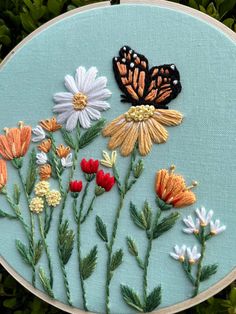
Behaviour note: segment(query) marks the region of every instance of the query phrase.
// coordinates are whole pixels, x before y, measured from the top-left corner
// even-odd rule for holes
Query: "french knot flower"
[[[32,199],[29,206],[30,207],[30,211],[34,213],[38,214],[42,212],[44,207],[44,202],[42,198],[37,196],[37,197],[32,198]]]
[[[35,186],[34,191],[36,195],[41,197],[45,196],[49,193],[50,187],[49,183],[46,181],[42,181],[38,182]]]
[[[60,204],[61,199],[61,195],[59,191],[55,190],[51,190],[46,196],[46,200],[49,206],[55,207]]]
[[[108,173],[104,173],[104,171],[103,170],[99,170],[97,173],[96,178],[96,183],[97,185],[95,189],[95,193],[97,196],[102,194],[106,191],[107,192],[111,190],[115,183],[115,178]]]

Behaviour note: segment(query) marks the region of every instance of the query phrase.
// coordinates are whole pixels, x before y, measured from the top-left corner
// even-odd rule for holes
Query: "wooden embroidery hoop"
[[[164,0],[121,0],[121,4],[148,4],[155,5],[166,8],[175,9],[178,11],[186,13],[201,20],[205,21],[219,29],[235,42],[236,42],[236,34],[223,24],[207,15],[188,7],[176,3],[168,2]],[[210,288],[196,296],[197,297],[185,301],[153,312],[155,314],[172,314],[184,310],[204,301],[222,290],[236,279],[236,266],[229,274]],[[3,257],[0,256],[0,264],[23,286],[36,296],[48,303],[66,312],[76,314],[82,314],[89,313],[76,308],[71,307],[60,302],[50,298],[44,293],[36,289],[18,273],[10,267]],[[12,55],[34,37],[51,25],[52,25],[65,18],[81,12],[90,10],[91,9],[111,6],[109,1],[105,1],[105,2],[88,5],[63,14],[46,23],[33,32],[14,48],[5,58],[0,65],[0,69],[2,68]]]

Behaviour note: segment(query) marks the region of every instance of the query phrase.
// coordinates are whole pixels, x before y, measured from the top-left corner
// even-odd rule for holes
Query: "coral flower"
[[[105,191],[107,192],[111,190],[115,183],[115,178],[108,173],[104,173],[104,171],[103,170],[99,170],[97,173],[96,178],[96,182],[98,187],[103,189],[103,193]]]
[[[40,126],[44,129],[49,132],[54,132],[58,130],[63,126],[59,124],[58,125],[56,118],[54,117],[50,119],[42,120],[40,122]]]
[[[52,173],[52,169],[50,165],[48,164],[44,164],[46,165],[41,166],[39,170],[40,179],[41,181],[44,180],[48,180],[50,178]]]
[[[83,172],[89,174],[93,174],[97,173],[99,165],[99,161],[98,160],[90,159],[87,161],[83,158],[81,162],[81,168]]]
[[[171,166],[169,171],[165,169],[158,171],[156,178],[156,185],[155,187],[158,198],[158,203],[162,209],[168,209],[172,207],[179,208],[189,206],[196,202],[196,198],[195,194],[190,190],[198,184],[195,180],[191,186],[187,187],[184,178],[180,175],[174,174],[175,166]]]
[[[0,153],[4,159],[8,160],[12,160],[16,158],[19,158],[24,156],[28,150],[30,144],[31,138],[31,127],[29,126],[24,126],[23,122],[19,122],[19,128],[5,128],[6,134],[7,135],[0,135]]]
[[[71,181],[69,185],[70,191],[73,192],[77,192],[77,193],[81,192],[83,186],[82,181],[80,181],[74,180],[76,181]]]
[[[119,116],[109,123],[103,130],[103,136],[107,137],[111,137],[107,147],[111,150],[113,150],[120,147],[120,151],[123,156],[127,156],[131,154],[135,146],[137,141],[140,154],[144,156],[148,154],[152,147],[152,143],[160,144],[166,142],[168,138],[168,133],[164,126],[178,126],[182,121],[182,114],[179,112],[174,110],[158,109],[151,105],[142,105],[140,106],[133,106],[125,113]]]
[[[48,153],[50,150],[52,145],[52,141],[49,139],[45,140],[41,143],[41,144],[37,146],[39,150],[45,153]]]
[[[61,144],[62,145],[60,145],[56,148],[56,152],[58,156],[58,157],[62,158],[66,158],[70,152],[70,148],[69,146],[65,147],[65,146]]]
[[[7,170],[6,161],[2,159],[0,159],[0,191],[4,188],[7,182]]]

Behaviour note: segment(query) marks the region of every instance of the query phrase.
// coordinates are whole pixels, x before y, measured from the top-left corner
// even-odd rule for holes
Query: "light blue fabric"
[[[52,116],[52,94],[64,90],[63,81],[65,74],[73,74],[79,65],[97,67],[100,75],[108,77],[108,88],[114,93],[110,99],[111,109],[103,115],[109,121],[128,109],[129,105],[120,102],[120,91],[114,79],[111,60],[123,45],[127,44],[147,57],[151,66],[167,63],[175,63],[180,71],[183,89],[180,95],[170,104],[170,108],[178,110],[185,116],[182,126],[169,128],[169,139],[166,144],[154,145],[152,152],[144,159],[145,171],[142,177],[127,198],[120,220],[115,248],[124,248],[124,262],[115,273],[111,285],[111,303],[112,313],[133,313],[123,301],[120,294],[120,283],[128,284],[141,294],[142,290],[142,274],[127,250],[125,238],[128,234],[135,238],[143,257],[147,243],[143,232],[133,225],[129,213],[129,203],[130,199],[140,207],[146,199],[155,207],[154,182],[156,170],[175,164],[179,173],[183,174],[189,184],[193,178],[198,181],[200,186],[196,188],[197,202],[193,207],[180,210],[182,217],[192,213],[195,208],[202,205],[215,211],[215,218],[220,218],[227,227],[226,232],[208,242],[205,263],[219,263],[219,269],[216,275],[201,285],[201,291],[205,290],[228,274],[236,265],[236,236],[235,232],[236,218],[236,174],[235,150],[236,144],[235,119],[236,115],[236,83],[235,43],[219,30],[198,19],[174,10],[148,5],[120,5],[76,14],[51,26],[36,36],[20,49],[4,66],[0,74],[0,128],[13,126],[21,119],[34,127],[39,120]],[[194,237],[182,233],[183,224],[180,220],[173,230],[154,242],[148,273],[148,291],[161,284],[163,291],[161,307],[169,306],[189,298],[192,292],[191,287],[178,263],[169,257],[169,253],[175,244],[191,245],[195,243]],[[86,282],[89,310],[104,313],[104,291],[106,256],[106,250],[95,232],[95,214],[99,214],[107,225],[110,233],[118,200],[116,187],[109,194],[99,197],[96,204],[95,212],[82,227],[82,250],[84,256],[94,244],[98,244],[98,265],[96,271]],[[0,219],[0,252],[10,265],[27,280],[31,281],[31,271],[22,261],[15,249],[15,238],[26,242],[22,228],[14,221]],[[66,302],[60,268],[58,261],[56,237],[58,214],[58,209],[55,210],[49,244],[56,276],[54,293],[59,301]],[[81,307],[82,301],[78,274],[77,253],[75,249],[67,267],[74,306]],[[107,139],[100,137],[88,149],[81,151],[79,161],[83,157],[91,157],[101,159],[101,151],[106,148]],[[118,168],[124,173],[129,159],[118,156]],[[69,202],[65,212],[71,224],[75,229],[71,208]],[[9,178],[10,186],[16,179],[15,171],[9,166]],[[2,197],[0,197],[0,208],[7,209]],[[39,264],[46,266],[46,260],[44,255]],[[41,289],[38,278],[37,286]],[[76,177],[81,178],[81,172]]]

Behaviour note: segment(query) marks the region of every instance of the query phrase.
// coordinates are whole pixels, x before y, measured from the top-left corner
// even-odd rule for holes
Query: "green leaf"
[[[28,265],[32,265],[32,257],[29,250],[26,245],[21,242],[20,240],[16,240],[16,247],[22,258]]]
[[[74,240],[75,236],[73,230],[71,229],[69,229],[69,223],[67,219],[65,222],[60,225],[59,230],[59,235],[58,242],[59,250],[63,264],[66,265],[68,262],[71,256],[73,250],[74,244]]]
[[[18,185],[19,184],[14,184],[13,201],[14,199],[15,204],[19,205],[21,193],[20,189]]]
[[[123,285],[121,285],[121,293],[125,302],[131,307],[140,312],[144,312],[143,306],[141,302],[140,298],[136,292],[134,290],[127,286]]]
[[[83,134],[80,138],[79,145],[80,148],[84,148],[85,147],[95,139],[100,133],[105,124],[105,119],[100,119],[97,123],[93,125],[86,131]]]
[[[206,11],[208,15],[209,15],[214,18],[219,19],[219,14],[214,5],[215,4],[211,2],[208,6]]]
[[[206,280],[208,279],[217,272],[218,266],[217,264],[211,264],[213,265],[209,265],[203,266],[200,277],[200,280],[201,282]]]
[[[231,303],[235,308],[236,306],[236,287],[232,287],[229,295],[229,300],[230,298]]]
[[[177,212],[174,212],[169,215],[161,220],[154,228],[153,233],[153,239],[155,239],[159,237],[164,233],[168,231],[173,227],[180,216],[181,215]]]
[[[60,0],[48,0],[47,5],[49,12],[53,13],[55,16],[59,15],[62,11],[63,6],[64,2]]]
[[[36,153],[34,148],[31,153],[30,158],[27,175],[26,181],[25,185],[27,194],[30,195],[32,192],[33,191],[37,176],[36,168],[37,170],[36,163]]]
[[[200,1],[203,2],[198,4],[202,4],[203,7],[207,7],[209,5],[210,1],[211,0],[204,0]]]
[[[112,272],[120,266],[123,260],[123,253],[122,249],[121,249],[117,251],[112,255],[110,267],[110,271]]]
[[[145,220],[146,230],[149,230],[151,226],[152,220],[152,209],[149,205],[147,201],[145,201],[143,211],[143,215]]]
[[[5,212],[0,209],[0,218],[16,219],[17,219],[17,216],[12,215]]]
[[[136,207],[131,201],[130,206],[130,211],[131,217],[133,220],[134,224],[135,224],[140,228],[144,230],[146,230],[147,225],[146,224],[145,218],[143,212],[138,212]]]
[[[50,284],[50,280],[46,275],[43,269],[43,268],[40,267],[39,270],[39,277],[44,290],[51,298],[54,298],[54,296],[51,285]]]
[[[34,263],[36,266],[38,262],[41,257],[43,249],[43,244],[42,240],[39,240],[36,245],[35,247],[34,254]]]
[[[136,177],[136,179],[140,177],[144,169],[144,164],[142,159],[139,159],[137,163],[135,164],[133,168],[133,173],[135,179]]]
[[[103,222],[101,218],[98,216],[96,216],[96,229],[97,233],[104,242],[108,242],[108,238],[106,226]]]
[[[91,276],[95,269],[97,262],[97,246],[94,246],[93,248],[86,257],[82,259],[81,264],[81,275],[83,279],[84,280],[85,280]]]
[[[15,298],[11,298],[4,300],[3,305],[4,307],[10,309],[14,310],[17,304],[17,299],[14,297]]]
[[[32,18],[29,13],[20,13],[20,17],[22,25],[24,29],[27,33],[31,33],[33,31],[37,28],[37,26],[34,22]]]
[[[198,6],[197,2],[194,0],[189,0],[189,6],[193,8],[198,10],[199,9]]]
[[[236,0],[225,0],[225,1],[221,3],[219,7],[219,11],[220,19],[222,19],[227,13],[233,9],[236,4]]]
[[[160,305],[161,301],[161,287],[159,286],[155,288],[147,297],[145,308],[146,313],[147,312],[150,312],[154,310]]]
[[[136,256],[137,258],[138,254],[138,249],[135,242],[132,238],[128,237],[127,236],[127,241],[128,249],[131,255]]]
[[[66,144],[73,149],[76,149],[76,143],[75,145],[74,140],[71,134],[66,129],[62,128],[61,131],[63,138]]]
[[[233,18],[228,18],[224,20],[223,23],[224,24],[230,28],[232,28],[235,21]]]
[[[199,5],[199,7],[200,11],[206,14],[207,14],[206,9],[201,5]]]

